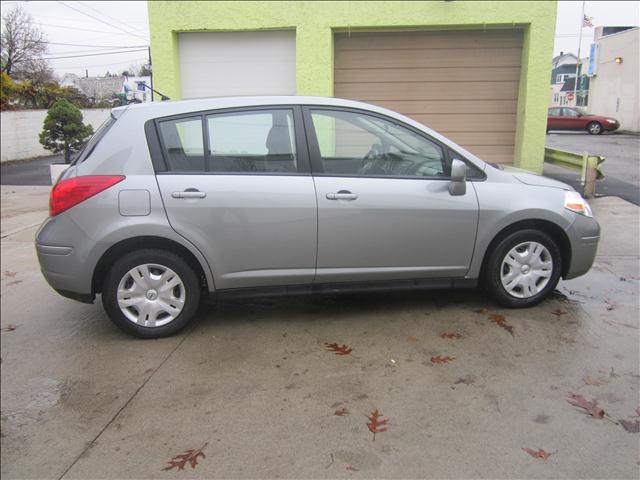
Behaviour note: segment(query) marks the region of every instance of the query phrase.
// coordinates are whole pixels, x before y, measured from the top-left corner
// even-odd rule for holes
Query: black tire
[[[140,338],[159,338],[172,335],[185,327],[195,314],[199,306],[201,293],[198,277],[191,266],[181,257],[168,251],[157,249],[140,249],[127,254],[114,263],[105,277],[102,290],[102,302],[105,310],[113,323],[125,332]],[[165,325],[154,327],[146,327],[135,323],[127,318],[120,309],[117,298],[117,291],[120,281],[131,269],[144,264],[158,264],[173,270],[182,280],[185,295],[183,308],[175,318]]]
[[[520,308],[532,306],[541,302],[555,289],[560,278],[562,269],[562,261],[560,249],[555,242],[548,234],[536,229],[527,229],[514,232],[501,239],[489,254],[482,281],[491,296],[502,306],[512,308]],[[501,272],[503,261],[509,251],[523,243],[532,241],[539,243],[547,249],[553,262],[551,275],[547,284],[541,291],[531,297],[519,298],[510,294],[503,285],[501,279]]]
[[[598,122],[596,121],[592,121],[594,122],[590,122],[587,126],[587,132],[593,135],[598,135],[602,133],[603,131],[602,125]]]

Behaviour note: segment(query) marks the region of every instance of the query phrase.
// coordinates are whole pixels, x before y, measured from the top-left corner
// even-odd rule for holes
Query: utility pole
[[[582,13],[580,21],[580,25],[579,42],[577,58],[576,71],[574,82],[573,94],[575,101],[575,106],[578,107],[578,100],[577,93],[579,77],[580,65],[580,58],[582,37],[582,33],[584,25],[585,15],[585,0],[583,0],[582,5]]]
[[[150,45],[148,48],[148,58],[150,77],[151,96],[151,100],[153,103],[154,99],[153,80],[153,71],[151,57]]]

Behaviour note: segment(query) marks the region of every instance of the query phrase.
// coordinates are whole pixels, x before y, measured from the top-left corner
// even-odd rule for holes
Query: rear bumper
[[[582,215],[576,214],[576,219],[566,232],[569,238],[571,245],[571,258],[568,270],[564,278],[567,280],[578,277],[587,273],[592,266],[597,253],[597,249],[600,238],[600,227],[597,221],[593,218]]]

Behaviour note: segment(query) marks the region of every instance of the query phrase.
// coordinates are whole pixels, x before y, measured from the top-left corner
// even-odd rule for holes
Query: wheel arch
[[[480,277],[482,278],[486,271],[488,261],[491,253],[502,239],[514,232],[527,229],[534,229],[539,230],[549,235],[557,244],[561,254],[562,266],[561,276],[563,279],[567,275],[571,261],[571,243],[565,231],[558,225],[548,220],[536,219],[527,219],[512,223],[505,227],[496,234],[489,244],[484,253],[480,271]]]
[[[125,239],[116,243],[103,253],[96,265],[92,278],[92,294],[101,293],[104,280],[110,266],[117,259],[124,254],[138,249],[149,248],[155,248],[169,251],[182,257],[194,270],[199,279],[201,285],[205,292],[214,285],[209,285],[209,281],[206,274],[205,268],[197,258],[188,248],[173,240],[162,237],[154,236],[138,236]]]

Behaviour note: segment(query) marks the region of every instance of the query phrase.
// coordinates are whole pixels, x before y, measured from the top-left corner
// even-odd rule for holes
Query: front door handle
[[[358,199],[358,195],[346,190],[340,190],[339,192],[335,193],[330,193],[326,194],[326,198],[330,200],[350,200],[350,201]]]
[[[206,198],[206,193],[198,190],[194,188],[188,188],[183,191],[172,192],[171,196],[176,199],[189,198]]]

